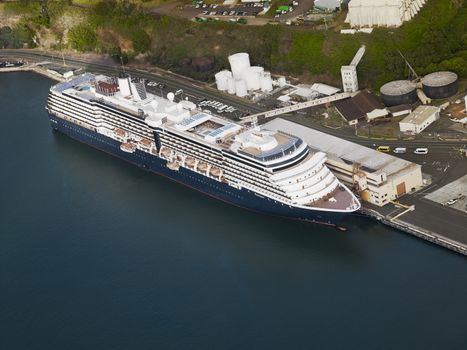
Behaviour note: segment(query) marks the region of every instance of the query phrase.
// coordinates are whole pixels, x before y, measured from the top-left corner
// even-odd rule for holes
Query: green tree
[[[131,35],[131,39],[133,43],[133,47],[135,52],[139,52],[143,53],[148,51],[150,47],[151,41],[151,40],[148,34],[142,29],[138,29],[134,31],[133,31]]]
[[[72,47],[77,50],[83,52],[88,51],[92,51],[96,47],[97,41],[97,37],[94,30],[90,25],[84,24],[80,24],[71,28],[68,34],[69,41]]]

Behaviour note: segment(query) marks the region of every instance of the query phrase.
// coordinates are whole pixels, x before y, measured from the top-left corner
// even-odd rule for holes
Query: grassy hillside
[[[305,28],[271,25],[259,27],[245,26],[224,22],[197,23],[174,17],[157,18],[144,12],[144,8],[139,5],[148,2],[123,0],[102,0],[86,9],[80,9],[82,18],[81,22],[63,20],[64,16],[77,13],[76,6],[70,11],[70,0],[48,0],[49,20],[45,18],[39,1],[22,0],[14,5],[4,5],[11,11],[22,12],[25,19],[19,29],[23,38],[28,32],[32,36],[46,29],[57,37],[59,42],[69,48],[81,51],[90,50],[113,55],[122,54],[131,58],[143,52],[151,63],[202,79],[212,78],[214,72],[227,66],[227,55],[239,51],[249,52],[253,64],[259,64],[274,72],[299,76],[303,79],[318,79],[324,82],[340,84],[340,66],[349,62],[360,45],[365,43],[367,51],[358,69],[361,85],[376,88],[388,80],[407,77],[409,73],[398,51],[402,52],[419,74],[441,69],[453,70],[463,77],[467,77],[467,36],[466,32],[467,10],[464,0],[430,0],[413,20],[396,29],[377,29],[371,34],[343,35],[330,31],[311,31]],[[215,65],[211,71],[201,73],[192,71],[180,62],[200,56],[214,57]]]

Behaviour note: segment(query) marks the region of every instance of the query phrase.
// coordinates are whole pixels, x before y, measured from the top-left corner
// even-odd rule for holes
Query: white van
[[[408,150],[404,147],[397,147],[393,149],[393,153],[400,154],[405,154],[407,151]]]
[[[428,154],[428,148],[416,148],[413,153],[416,154],[423,155]]]

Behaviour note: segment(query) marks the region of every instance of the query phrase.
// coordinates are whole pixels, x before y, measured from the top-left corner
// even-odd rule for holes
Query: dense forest
[[[263,65],[274,73],[282,73],[310,80],[316,79],[324,82],[335,83],[340,82],[340,66],[349,62],[360,45],[365,44],[367,51],[359,67],[359,75],[362,85],[376,88],[388,80],[406,78],[409,72],[399,52],[401,51],[419,75],[442,69],[454,71],[462,77],[467,77],[467,8],[464,0],[430,0],[413,20],[396,29],[377,28],[370,34],[342,35],[331,30],[325,31],[310,30],[304,27],[274,25],[258,26],[245,26],[219,21],[199,23],[175,17],[157,16],[148,13],[129,0],[103,0],[88,8],[74,7],[71,0],[21,0],[11,3],[4,3],[0,9],[6,13],[14,13],[23,17],[13,27],[0,27],[0,47],[43,46],[47,38],[53,37],[51,49],[71,49],[83,52],[90,51],[107,54],[117,57],[121,55],[127,60],[144,59],[153,64],[204,80],[212,79],[214,72],[227,66],[227,55],[235,52],[244,51],[249,53],[253,63]],[[209,57],[214,64],[208,71],[196,72],[184,63],[196,57]]]

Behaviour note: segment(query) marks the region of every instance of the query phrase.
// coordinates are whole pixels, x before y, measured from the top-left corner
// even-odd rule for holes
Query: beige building
[[[408,134],[418,134],[435,121],[439,119],[439,113],[440,109],[438,107],[422,105],[418,107],[405,118],[399,122],[400,132]]]
[[[359,194],[362,200],[369,202],[378,206],[382,206],[400,197],[405,194],[421,188],[423,184],[421,166],[417,164],[359,145],[283,119],[278,118],[265,124],[266,129],[283,131],[301,137],[312,149],[325,152],[327,156],[326,164],[340,180]]]

